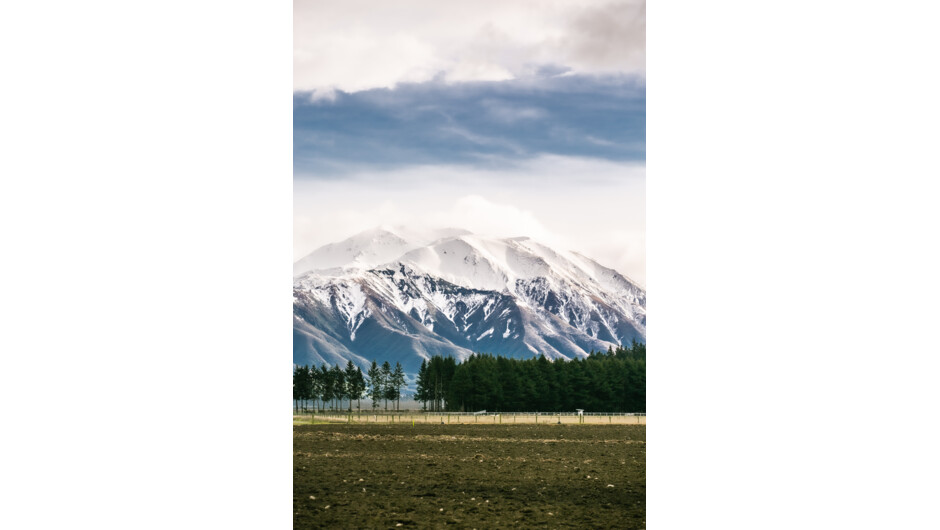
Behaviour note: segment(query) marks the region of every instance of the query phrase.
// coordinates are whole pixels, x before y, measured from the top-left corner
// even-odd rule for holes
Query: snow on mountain
[[[340,242],[326,245],[314,251],[295,263],[293,270],[295,276],[309,271],[339,268],[357,268],[366,269],[394,259],[411,249],[420,245],[411,242],[388,230],[376,228],[355,235]]]
[[[476,350],[521,358],[541,354],[551,358],[584,357],[588,352],[636,340],[645,341],[645,291],[624,276],[580,254],[555,249],[525,237],[502,239],[482,237],[457,229],[419,234],[403,230],[375,229],[318,249],[295,264],[294,293],[294,363],[336,363],[326,359],[348,359],[365,369],[371,360],[401,362],[407,372],[415,373],[422,360],[439,353],[463,359]]]
[[[294,276],[316,270],[337,274],[346,268],[359,269],[367,269],[397,259],[410,250],[421,247],[440,239],[468,235],[468,231],[456,228],[447,228],[435,230],[400,227],[377,227],[354,235],[342,241],[321,247],[294,263],[293,272]]]

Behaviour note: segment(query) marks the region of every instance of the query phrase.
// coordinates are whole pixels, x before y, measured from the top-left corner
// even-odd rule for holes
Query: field
[[[645,528],[645,424],[510,424],[504,423],[445,423],[331,423],[294,425],[294,528],[391,528],[412,526],[438,528],[570,527],[575,528]]]

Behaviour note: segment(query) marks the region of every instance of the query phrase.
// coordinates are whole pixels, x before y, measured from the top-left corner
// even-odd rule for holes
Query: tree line
[[[513,359],[481,353],[472,355],[462,363],[457,364],[454,359],[437,356],[423,362],[418,374],[415,399],[423,403],[424,410],[441,411],[538,411],[551,412],[576,410],[614,412],[645,412],[645,343],[634,342],[628,347],[608,348],[607,352],[591,352],[586,359],[548,361],[544,356],[528,359]]]
[[[367,373],[367,380],[361,370],[348,360],[345,370],[336,365],[329,369],[325,364],[320,366],[295,366],[293,376],[293,395],[295,411],[308,411],[312,402],[312,408],[340,410],[344,400],[348,400],[348,410],[352,412],[352,401],[356,400],[359,410],[362,398],[371,397],[373,409],[377,408],[381,400],[385,399],[385,409],[388,410],[388,402],[393,401],[397,410],[405,378],[402,366],[397,362],[393,370],[387,360],[380,368],[374,359]]]

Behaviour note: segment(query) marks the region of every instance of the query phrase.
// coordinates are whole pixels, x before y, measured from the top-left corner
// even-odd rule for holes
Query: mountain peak
[[[295,265],[294,302],[295,364],[351,361],[365,367],[371,359],[400,361],[411,374],[428,355],[441,354],[464,358],[475,350],[517,357],[536,355],[567,359],[586,356],[589,350],[605,350],[608,346],[645,340],[645,291],[621,274],[575,252],[561,251],[527,237],[496,238],[477,235],[461,229],[411,231],[381,226],[320,248]]]
[[[367,269],[394,259],[418,245],[407,240],[395,233],[383,227],[378,227],[360,232],[340,242],[328,244],[317,249],[295,263],[293,268],[295,276],[309,272],[319,270],[352,268],[361,269]]]

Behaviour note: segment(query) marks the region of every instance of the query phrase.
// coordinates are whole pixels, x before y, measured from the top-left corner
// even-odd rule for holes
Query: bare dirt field
[[[413,526],[424,528],[504,528],[508,527],[645,528],[645,425],[539,424],[340,424],[294,425],[294,528],[391,528]]]

